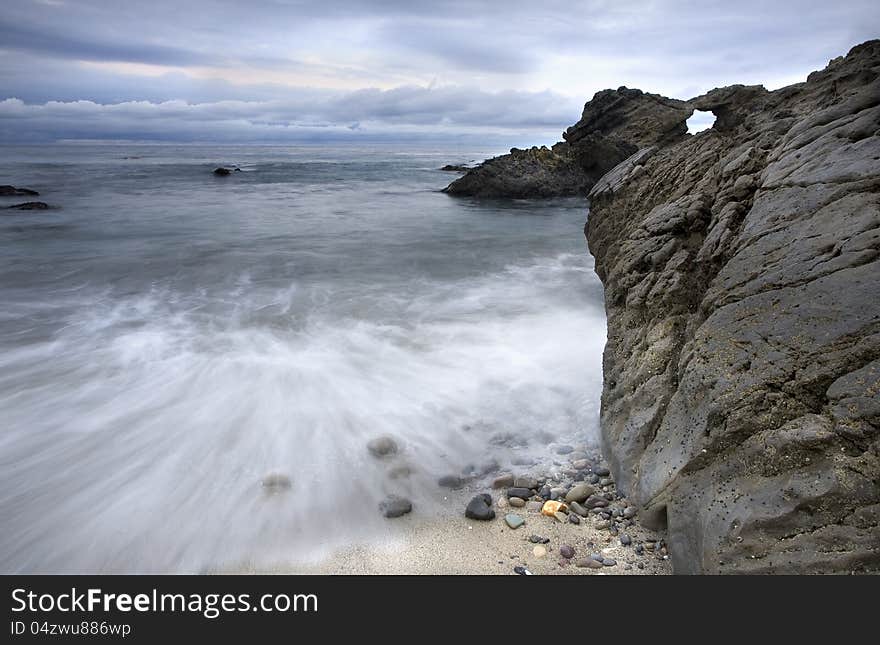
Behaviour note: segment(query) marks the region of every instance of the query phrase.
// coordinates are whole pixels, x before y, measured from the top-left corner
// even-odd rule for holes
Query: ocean
[[[318,146],[72,145],[0,147],[0,183],[36,189],[40,198],[0,197],[0,206],[39,198],[54,207],[49,211],[0,212],[0,572],[190,572],[323,558],[341,546],[387,539],[395,521],[381,517],[377,505],[389,493],[412,499],[415,517],[454,513],[436,480],[447,474],[475,475],[469,485],[478,490],[494,469],[528,471],[530,461],[552,465],[559,444],[596,443],[605,325],[602,290],[581,232],[588,212],[584,200],[484,201],[450,197],[438,191],[458,175],[438,170],[444,164],[481,160],[505,150],[379,145]],[[370,438],[394,436],[401,452],[391,459],[376,459],[365,448]],[[290,478],[290,489],[271,495],[261,482],[270,473]],[[242,170],[217,178],[211,170],[226,163]]]

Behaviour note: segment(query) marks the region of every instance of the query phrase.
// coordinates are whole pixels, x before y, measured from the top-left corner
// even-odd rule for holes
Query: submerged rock
[[[392,437],[385,435],[370,440],[367,444],[368,451],[374,456],[380,458],[387,457],[396,454],[399,450],[398,444],[396,442]]]
[[[19,188],[9,185],[0,185],[0,196],[39,196],[39,192],[25,188]]]
[[[16,210],[45,210],[50,208],[48,204],[38,201],[31,201],[8,206],[7,209]]]
[[[261,485],[266,493],[272,495],[284,492],[290,489],[292,485],[290,478],[286,475],[279,473],[271,473],[263,478],[261,481]]]
[[[410,500],[395,495],[391,495],[386,498],[380,503],[379,508],[380,512],[387,518],[396,518],[412,512],[412,504]]]

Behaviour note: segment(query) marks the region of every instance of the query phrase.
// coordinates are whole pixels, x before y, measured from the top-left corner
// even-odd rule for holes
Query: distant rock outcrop
[[[40,192],[25,188],[19,188],[9,185],[0,185],[0,196],[38,196]]]
[[[48,204],[38,201],[32,201],[11,205],[6,207],[7,209],[14,210],[45,210],[50,208]]]
[[[770,92],[761,87],[735,86],[718,89],[685,103],[656,98],[626,109],[630,94],[599,93],[588,106],[593,113],[566,133],[571,146],[598,169],[617,156],[624,160],[594,184],[585,234],[604,287],[608,325],[601,418],[603,446],[619,486],[629,492],[643,522],[668,528],[668,547],[676,573],[877,571],[880,567],[880,192],[880,41],[869,41],[810,76],[806,82]],[[692,109],[711,110],[718,118],[710,131],[684,137],[684,121]]]
[[[450,194],[483,197],[507,197],[518,198],[586,195],[599,177],[641,148],[658,143],[668,143],[684,138],[687,133],[686,120],[693,111],[687,103],[623,87],[599,92],[586,104],[580,121],[563,134],[564,141],[549,148],[512,149],[509,154],[490,159],[450,184],[444,191]]]

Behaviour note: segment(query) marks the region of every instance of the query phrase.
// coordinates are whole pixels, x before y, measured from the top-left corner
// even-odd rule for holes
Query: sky
[[[556,142],[564,129],[578,120],[584,103],[598,90],[626,85],[684,100],[732,83],[762,84],[771,89],[805,80],[807,74],[861,42],[880,36],[880,4],[877,0],[795,1],[554,0],[445,0],[425,3],[414,0],[211,0],[4,0],[0,20],[0,143],[88,140],[250,142],[508,138],[528,144]]]

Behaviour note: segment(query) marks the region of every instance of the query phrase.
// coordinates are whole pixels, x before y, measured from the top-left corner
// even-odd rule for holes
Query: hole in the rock
[[[704,130],[711,128],[715,122],[716,117],[711,111],[705,111],[695,110],[690,118],[686,122],[689,134],[695,134]]]

